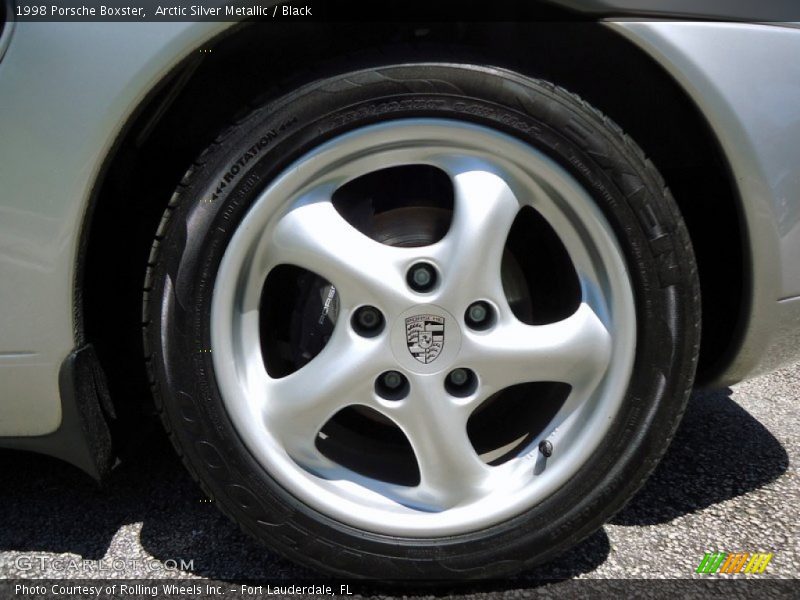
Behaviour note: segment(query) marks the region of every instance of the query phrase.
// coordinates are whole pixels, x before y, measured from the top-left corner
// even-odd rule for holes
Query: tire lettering
[[[223,175],[211,196],[205,201],[210,203],[217,200],[223,193],[226,187],[234,181],[244,167],[251,161],[264,151],[278,136],[282,132],[297,122],[297,117],[292,117],[275,128],[269,130],[257,141],[238,158],[234,162]]]

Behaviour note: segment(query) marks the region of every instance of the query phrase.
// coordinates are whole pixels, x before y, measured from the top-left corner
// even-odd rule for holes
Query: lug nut
[[[375,388],[375,392],[384,399],[393,400],[399,400],[403,398],[408,394],[409,388],[408,381],[404,375],[397,371],[391,370],[383,373],[376,379]]]
[[[471,395],[475,390],[477,386],[477,378],[475,374],[472,370],[464,368],[456,368],[449,373],[445,380],[445,389],[451,395],[458,397],[465,397]]]
[[[389,389],[396,390],[402,385],[403,381],[403,376],[399,372],[395,371],[386,371],[382,376],[382,380],[384,385]]]
[[[365,328],[374,328],[379,322],[380,316],[376,310],[371,307],[367,307],[359,311],[358,316],[358,320],[360,325]]]
[[[466,370],[461,368],[457,368],[450,373],[449,376],[450,381],[453,385],[460,386],[464,385],[467,381],[469,376]]]
[[[436,271],[433,266],[427,263],[417,263],[410,268],[407,275],[407,282],[412,289],[418,292],[426,292],[431,290],[436,284]]]
[[[495,319],[493,310],[490,304],[484,301],[478,301],[471,304],[466,310],[464,318],[466,323],[471,329],[482,330],[489,328],[493,324]]]
[[[471,320],[477,323],[483,322],[488,316],[488,312],[484,306],[480,304],[476,303],[469,307],[469,316]]]
[[[363,306],[356,310],[352,319],[352,325],[354,330],[361,335],[367,337],[372,337],[377,335],[382,331],[384,324],[384,320],[383,316],[379,310],[372,306]]]

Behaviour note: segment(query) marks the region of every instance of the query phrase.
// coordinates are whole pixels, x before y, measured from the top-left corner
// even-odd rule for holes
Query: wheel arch
[[[75,325],[79,343],[92,342],[109,377],[109,387],[121,417],[149,394],[141,347],[141,289],[151,242],[163,210],[186,169],[223,128],[238,117],[236,112],[313,78],[324,69],[356,68],[389,61],[428,60],[482,61],[552,81],[580,95],[617,122],[644,148],[666,179],[682,211],[697,251],[704,296],[705,331],[699,372],[700,382],[716,377],[727,348],[735,346],[738,321],[747,298],[745,290],[747,256],[741,244],[734,256],[715,250],[715,243],[734,235],[742,239],[738,203],[727,162],[718,141],[685,90],[648,55],[618,33],[601,24],[589,23],[553,24],[437,24],[421,29],[411,24],[385,24],[367,28],[357,24],[294,23],[289,26],[260,24],[238,27],[202,45],[208,52],[184,59],[152,88],[129,118],[97,179],[91,204],[84,219],[75,290]],[[654,110],[664,118],[653,119]]]

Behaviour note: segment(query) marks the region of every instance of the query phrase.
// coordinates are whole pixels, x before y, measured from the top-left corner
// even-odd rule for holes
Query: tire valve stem
[[[553,451],[553,447],[552,443],[548,440],[544,440],[539,443],[538,448],[540,452],[544,457],[548,458],[552,455]]]

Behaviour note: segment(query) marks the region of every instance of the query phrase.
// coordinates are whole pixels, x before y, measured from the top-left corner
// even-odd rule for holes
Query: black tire
[[[693,380],[700,338],[699,289],[692,246],[678,209],[656,168],[646,159],[641,149],[606,117],[574,95],[551,84],[499,69],[453,64],[409,64],[334,76],[300,88],[258,109],[220,136],[189,170],[166,209],[153,246],[144,295],[145,347],[156,400],[169,434],[187,466],[216,504],[246,531],[292,560],[341,576],[392,579],[493,578],[506,576],[555,557],[599,528],[638,490],[665,452],[683,413]],[[438,539],[399,538],[358,530],[320,514],[286,492],[251,456],[228,418],[216,384],[209,347],[209,315],[216,270],[229,240],[260,190],[296,158],[329,138],[367,124],[405,117],[441,117],[466,120],[503,131],[544,151],[584,184],[613,227],[626,258],[637,307],[637,346],[634,370],[623,407],[601,447],[570,482],[528,512],[481,531]]]

